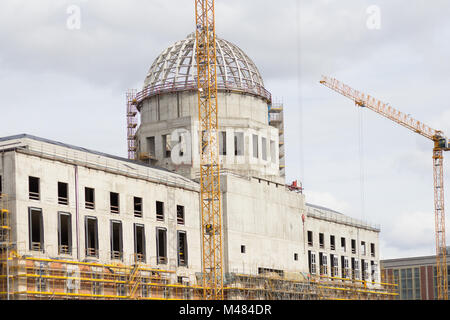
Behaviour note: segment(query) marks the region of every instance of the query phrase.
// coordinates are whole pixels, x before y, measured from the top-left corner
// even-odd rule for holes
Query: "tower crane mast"
[[[437,281],[438,299],[448,300],[448,281],[446,255],[445,223],[443,169],[443,152],[450,150],[448,142],[442,131],[436,130],[395,109],[388,104],[354,89],[336,79],[323,76],[320,82],[323,85],[354,101],[356,106],[361,107],[365,107],[433,141],[434,142],[433,155],[434,198],[435,210],[435,228],[436,250]]]
[[[215,0],[195,0],[196,30],[197,81],[198,89],[199,136],[200,144],[200,179],[202,246],[202,273],[203,295],[205,300],[223,300],[224,296],[223,287],[222,221],[221,206],[219,149],[218,134],[218,103],[217,90],[215,15]]]

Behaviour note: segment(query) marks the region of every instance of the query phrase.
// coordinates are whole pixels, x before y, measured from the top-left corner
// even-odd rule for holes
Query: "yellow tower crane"
[[[200,180],[202,236],[202,279],[204,300],[223,300],[224,296],[223,287],[222,227],[219,154],[218,131],[218,107],[217,86],[216,53],[215,16],[214,0],[195,0],[196,28],[196,44],[198,99],[200,152]]]
[[[449,151],[450,149],[448,142],[442,131],[433,129],[422,123],[384,103],[371,96],[358,91],[333,78],[323,76],[320,83],[354,101],[357,107],[365,107],[433,141],[434,142],[433,155],[434,185],[435,221],[436,252],[437,274],[438,299],[448,300],[448,283],[446,253],[445,226],[444,194],[443,175],[443,151]]]

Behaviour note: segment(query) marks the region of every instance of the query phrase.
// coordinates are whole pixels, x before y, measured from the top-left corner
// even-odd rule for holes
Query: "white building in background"
[[[12,241],[16,244],[18,254],[78,261],[133,264],[137,261],[156,268],[162,268],[173,271],[175,276],[185,278],[194,284],[196,273],[201,272],[201,237],[198,174],[198,120],[194,37],[191,35],[166,49],[154,62],[146,78],[139,105],[140,125],[136,133],[138,162],[28,135],[20,135],[0,138],[0,193],[8,194],[12,221]],[[241,49],[225,40],[217,39],[217,61],[219,97],[220,149],[222,168],[221,178],[223,225],[224,272],[251,274],[274,272],[282,275],[307,273],[379,281],[379,229],[329,209],[307,204],[301,190],[286,185],[284,177],[284,138],[282,105],[271,105],[271,98],[255,65]]]

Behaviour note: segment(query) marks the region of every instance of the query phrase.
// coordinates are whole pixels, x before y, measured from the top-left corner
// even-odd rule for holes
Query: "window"
[[[188,252],[187,247],[188,245],[186,232],[182,231],[177,231],[177,240],[178,246],[177,250],[178,254],[178,266],[187,266],[188,264]]]
[[[328,270],[327,255],[323,253],[319,253],[319,258],[320,270],[320,274],[322,275],[326,275],[328,274]]]
[[[374,257],[375,257],[375,244],[373,243],[370,244],[371,256]]]
[[[294,261],[298,261],[298,254],[296,253],[294,253]]]
[[[85,242],[86,256],[91,257],[98,257],[98,227],[97,218],[93,217],[85,217]]]
[[[92,188],[85,187],[85,208],[88,209],[94,210],[95,208],[95,190]]]
[[[159,201],[156,201],[156,217],[157,221],[164,221],[164,203]]]
[[[68,183],[58,182],[58,204],[64,205],[68,205]]]
[[[29,249],[32,251],[39,251],[44,252],[44,231],[43,220],[42,209],[36,208],[31,208],[30,206],[29,211]]]
[[[324,235],[323,233],[319,233],[319,246],[320,248],[324,248],[325,246],[324,239]]]
[[[227,155],[227,148],[226,143],[227,145],[226,132],[224,131],[220,131],[219,134],[219,154],[222,155]]]
[[[145,263],[146,259],[145,237],[145,229],[144,225],[138,224],[134,224],[134,243],[135,261],[137,262],[141,262]]]
[[[167,262],[167,230],[164,228],[157,228],[156,231],[156,242],[157,262],[159,264],[166,264]]]
[[[359,260],[355,259],[356,258],[351,258],[352,276],[353,279],[359,279],[360,275],[359,274]]]
[[[246,252],[246,246],[245,245],[241,245],[241,253],[245,254]]]
[[[352,239],[351,242],[351,249],[353,254],[356,254],[356,240]]]
[[[144,217],[143,216],[143,212],[142,207],[143,209],[142,202],[142,198],[138,197],[134,197],[134,216],[140,218]]]
[[[2,177],[0,174],[0,199],[1,199],[3,190],[2,181],[3,183],[2,178]]]
[[[346,252],[346,239],[343,237],[341,237],[341,250],[344,252]]]
[[[63,213],[61,211],[58,215],[58,254],[65,254],[70,255],[72,252],[72,232],[71,213]]]
[[[177,224],[182,225],[186,224],[185,223],[185,217],[184,206],[178,205],[177,206]]]
[[[308,251],[308,256],[309,272],[314,275],[316,274],[316,256],[314,252]]]
[[[276,163],[276,156],[275,141],[271,140],[270,143],[270,149],[271,161],[272,163]]]
[[[30,175],[29,180],[29,199],[32,200],[40,200],[40,179],[35,177],[31,177]]]
[[[235,156],[243,156],[244,154],[244,133],[242,132],[236,132],[234,136],[234,148]]]
[[[111,259],[116,260],[122,260],[123,258],[123,251],[122,230],[122,223],[119,221],[111,221],[110,227],[111,233],[110,232],[111,238]]]
[[[348,258],[343,256],[341,256],[341,263],[342,273],[342,277],[348,279],[350,277],[349,272],[349,267]]]
[[[162,143],[163,157],[166,158],[170,158],[171,156],[170,135],[163,135],[162,138]]]
[[[118,193],[110,192],[110,212],[115,214],[119,214],[120,212],[119,198],[119,194]]]
[[[155,157],[156,155],[155,141],[155,137],[154,136],[152,137],[148,137],[147,140],[147,149],[150,156]]]
[[[338,277],[339,275],[338,257],[337,255],[330,255],[331,271],[331,276],[334,277]]]
[[[361,264],[362,270],[361,269],[362,276],[362,280],[370,280],[369,277],[368,262],[364,260],[361,260]]]
[[[263,160],[267,160],[267,142],[266,138],[262,137],[262,142],[261,146],[262,154],[262,158]]]
[[[258,158],[259,157],[258,140],[258,135],[253,134],[253,156],[254,158]]]
[[[308,231],[307,234],[308,245],[311,246],[313,246],[313,235],[312,231]]]
[[[366,243],[363,241],[361,241],[361,245],[360,248],[361,255],[366,255]]]
[[[331,250],[335,250],[335,237],[334,235],[330,235],[330,248]]]

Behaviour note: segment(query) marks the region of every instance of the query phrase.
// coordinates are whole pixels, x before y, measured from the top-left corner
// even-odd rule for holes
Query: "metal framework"
[[[138,122],[137,112],[138,113],[136,105],[137,104],[136,97],[136,91],[137,90],[133,89],[128,91],[126,95],[127,103],[127,108],[126,112],[127,118],[127,135],[128,155],[128,159],[133,160],[137,160],[137,147],[136,134]]]
[[[320,83],[354,101],[357,107],[365,107],[429,139],[434,142],[433,159],[434,193],[435,221],[436,252],[437,274],[438,299],[448,300],[448,281],[446,255],[445,224],[444,196],[443,173],[443,151],[450,150],[448,146],[447,139],[442,132],[434,129],[413,118],[406,114],[395,109],[388,104],[356,90],[333,78],[323,77]]]
[[[218,110],[217,87],[215,25],[214,0],[195,0],[196,27],[197,69],[199,120],[200,154],[200,185],[202,232],[202,263],[204,298],[208,300],[220,300],[224,299],[223,286],[222,226],[220,182],[219,147],[218,136]]]

